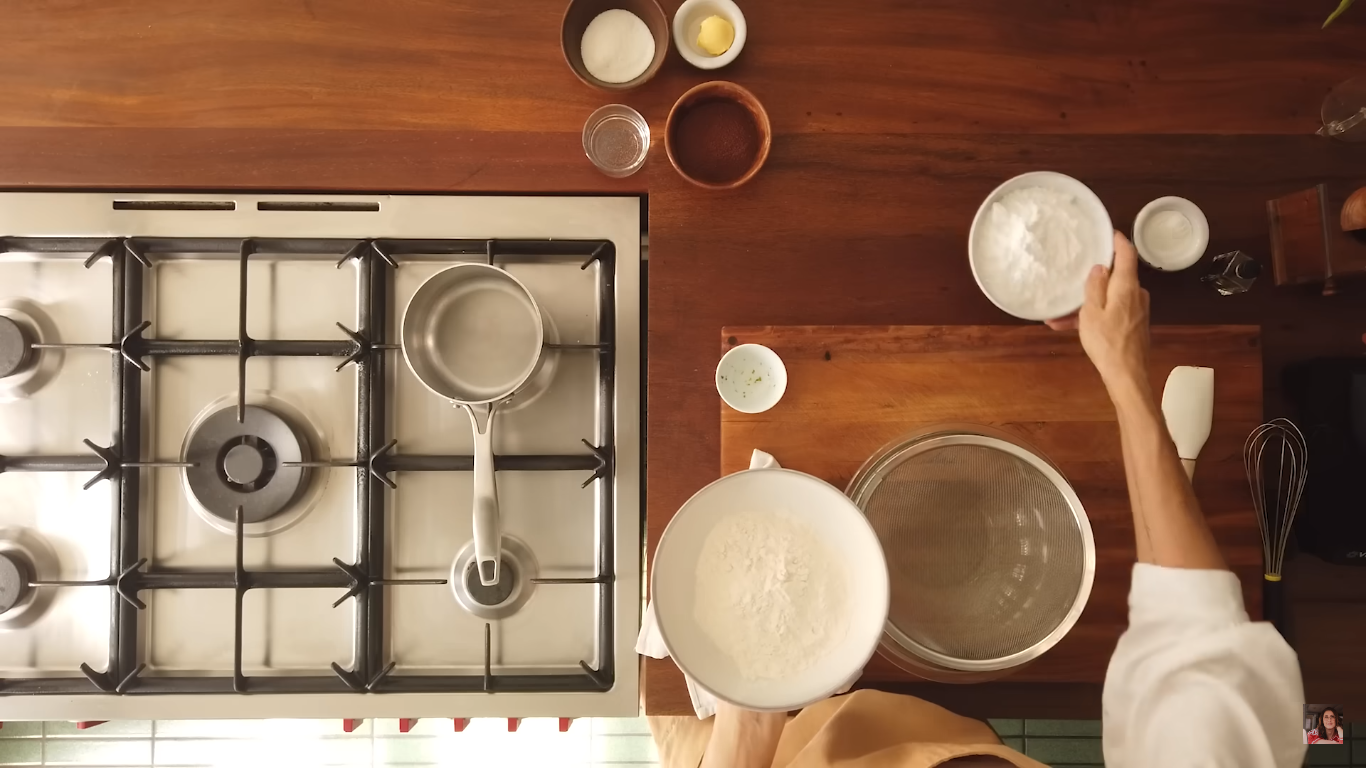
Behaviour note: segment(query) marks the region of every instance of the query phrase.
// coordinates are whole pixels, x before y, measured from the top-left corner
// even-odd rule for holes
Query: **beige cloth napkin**
[[[668,658],[670,654],[660,633],[652,601],[646,608],[635,649],[638,654],[658,659]],[[699,719],[709,718],[716,713],[716,700],[714,696],[701,688],[690,678],[684,675],[693,707]],[[755,448],[752,455],[749,469],[760,469],[779,468],[779,464],[773,456]],[[861,669],[836,693],[845,693],[862,674]]]

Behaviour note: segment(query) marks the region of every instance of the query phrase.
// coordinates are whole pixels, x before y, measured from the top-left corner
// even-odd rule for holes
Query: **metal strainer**
[[[886,553],[891,581],[890,609],[882,646],[896,662],[908,664],[917,672],[925,669],[985,673],[1009,669],[1034,659],[1056,644],[1076,622],[1090,594],[1095,570],[1095,548],[1089,521],[1074,491],[1053,465],[1009,434],[983,427],[955,425],[928,429],[893,442],[868,460],[851,481],[848,494],[867,516]]]

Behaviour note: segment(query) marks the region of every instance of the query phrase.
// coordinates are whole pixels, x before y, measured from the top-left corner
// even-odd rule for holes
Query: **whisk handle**
[[[1263,611],[1265,618],[1273,624],[1281,635],[1288,640],[1285,611],[1283,583],[1278,574],[1273,578],[1263,578]]]

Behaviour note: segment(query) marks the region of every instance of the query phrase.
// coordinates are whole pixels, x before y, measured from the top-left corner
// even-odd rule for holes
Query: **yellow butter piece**
[[[716,14],[703,20],[697,42],[699,47],[713,56],[718,56],[726,52],[734,42],[735,34],[733,25],[726,19]]]

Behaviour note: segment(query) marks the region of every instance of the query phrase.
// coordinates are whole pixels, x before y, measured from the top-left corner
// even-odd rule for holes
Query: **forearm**
[[[770,768],[787,718],[786,713],[764,713],[748,711],[721,703],[718,706],[712,733],[699,768]]]
[[[1128,468],[1134,466],[1134,461],[1128,441],[1121,436],[1122,459],[1126,470],[1126,486],[1134,521],[1137,561],[1141,563],[1154,564],[1151,542],[1146,520],[1143,516],[1142,508],[1135,490],[1135,485],[1128,475]]]
[[[1112,389],[1124,448],[1127,481],[1133,510],[1140,561],[1168,567],[1204,569],[1228,569],[1203,516],[1147,381],[1128,383]]]

